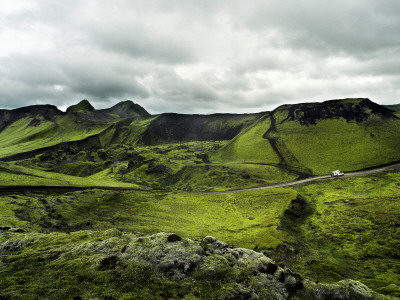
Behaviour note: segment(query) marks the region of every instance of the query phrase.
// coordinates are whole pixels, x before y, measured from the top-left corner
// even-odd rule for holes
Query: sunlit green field
[[[281,216],[290,202],[296,195],[295,191],[282,189],[265,190],[227,194],[175,192],[174,193],[124,192],[95,190],[69,193],[64,195],[50,194],[4,195],[1,199],[1,204],[4,209],[1,210],[0,223],[5,226],[19,226],[29,231],[33,230],[44,231],[71,231],[79,229],[96,229],[121,228],[125,231],[131,231],[147,233],[166,232],[175,232],[185,237],[198,239],[210,234],[217,238],[241,247],[266,249],[276,247],[286,235],[277,230]]]
[[[55,145],[62,142],[79,140],[101,132],[110,126],[110,124],[98,123],[93,123],[86,121],[69,117],[58,117],[54,122],[41,119],[40,124],[35,126],[29,125],[32,122],[33,118],[23,118],[15,122],[0,132],[0,143],[2,146],[0,150],[0,157],[4,157],[10,155],[18,153],[25,152],[41,148]]]
[[[232,245],[262,251],[306,277],[321,282],[333,282],[348,278],[357,279],[382,293],[400,296],[400,189],[400,170],[363,177],[343,177],[292,187],[233,192],[239,189],[292,181],[312,175],[329,174],[332,170],[353,171],[400,161],[400,120],[397,115],[381,117],[372,114],[361,121],[347,120],[343,117],[332,117],[305,124],[299,121],[306,111],[300,111],[300,119],[291,119],[288,105],[269,113],[242,115],[236,119],[231,115],[195,116],[196,122],[189,122],[190,116],[148,116],[98,123],[72,116],[58,116],[53,120],[22,118],[0,132],[0,157],[35,150],[13,161],[0,161],[0,255],[9,243],[20,242],[28,247],[0,257],[0,283],[4,286],[15,283],[20,275],[28,283],[38,265],[45,274],[47,266],[40,251],[49,251],[55,242],[66,253],[79,253],[82,243],[95,243],[110,239],[114,249],[122,248],[129,234],[147,235],[163,232],[175,233],[182,237],[199,240],[209,235]],[[93,265],[93,261],[79,262],[79,258],[68,257],[68,266],[62,270],[71,281],[76,268]],[[201,140],[210,131],[225,133],[238,130],[237,135],[229,140]],[[99,275],[97,270],[84,276],[99,276],[89,283],[96,290],[95,280],[107,285],[111,277]],[[20,264],[27,263],[32,252],[34,256],[26,274],[20,274]],[[13,271],[15,258],[15,272],[3,279],[3,265]],[[31,292],[45,289],[36,281],[29,288]],[[335,103],[357,105],[361,100],[349,99]],[[163,122],[167,122],[181,134],[166,130]],[[83,190],[58,190],[52,187],[88,188]],[[181,124],[191,127],[191,136],[186,136]],[[51,187],[47,191],[33,191],[28,187]],[[73,283],[67,288],[73,290]]]
[[[358,124],[355,122],[348,122],[343,119],[321,121],[316,125],[304,126],[300,127],[296,122],[286,122],[278,127],[279,135],[288,148],[298,160],[302,164],[310,168],[314,174],[327,174],[332,170],[339,169],[345,171],[359,170],[395,161],[400,159],[400,130],[400,120],[387,121],[383,125],[377,120],[370,119],[367,124]]]
[[[270,142],[266,139],[262,137],[270,127],[270,118],[265,118],[255,123],[252,127],[251,127],[238,135],[212,157],[213,160],[225,162],[233,162],[237,161],[240,162],[263,163],[271,163],[276,164],[280,163],[279,158],[272,148]]]
[[[312,213],[303,220],[294,218],[291,221],[294,226],[301,229],[292,233],[299,242],[293,247],[298,247],[299,253],[295,255],[287,253],[286,258],[294,257],[293,267],[305,275],[321,281],[336,281],[342,278],[351,277],[359,280],[383,292],[391,292],[400,297],[400,289],[388,286],[391,284],[400,285],[400,191],[398,187],[400,183],[400,171],[396,171],[374,176],[351,178],[342,178],[295,188],[298,193],[303,196],[312,209]]]
[[[74,176],[57,173],[48,172],[38,169],[34,169],[21,166],[14,163],[10,163],[0,162],[0,188],[9,188],[21,186],[54,186],[85,187],[115,187],[138,188],[138,186],[134,184],[126,183],[109,179],[104,179],[81,177]]]

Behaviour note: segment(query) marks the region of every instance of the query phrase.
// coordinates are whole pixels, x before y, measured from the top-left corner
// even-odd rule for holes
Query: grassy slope
[[[184,237],[199,239],[207,235],[212,235],[231,244],[248,248],[267,249],[273,253],[276,246],[282,254],[274,257],[292,266],[294,270],[303,275],[322,282],[331,282],[347,278],[357,279],[381,292],[399,296],[400,292],[390,284],[400,285],[399,269],[399,233],[400,207],[398,201],[400,194],[397,187],[400,183],[400,172],[393,172],[378,176],[351,178],[341,178],[303,186],[292,189],[276,189],[226,194],[175,192],[171,193],[155,192],[124,192],[93,190],[63,194],[10,194],[0,197],[0,225],[23,228],[29,231],[47,232],[52,231],[72,231],[80,229],[104,230],[111,228],[148,233],[161,232],[175,232]],[[295,232],[281,225],[281,220],[302,214],[300,206],[286,214],[291,201],[298,198],[298,192],[312,208],[312,214],[303,221],[297,223],[296,218],[292,219]]]
[[[234,194],[190,193],[180,192],[171,193],[127,192],[105,191],[98,190],[77,192],[61,195],[30,194],[11,196],[4,196],[0,198],[1,206],[8,209],[1,210],[0,225],[5,226],[17,226],[29,230],[49,231],[56,230],[72,231],[78,229],[97,229],[120,228],[126,231],[135,231],[147,233],[166,232],[175,232],[185,237],[196,238],[201,238],[207,235],[212,235],[229,243],[248,248],[272,248],[277,246],[285,236],[282,232],[277,231],[277,226],[284,211],[292,199],[296,197],[296,193],[290,190],[278,189],[246,192]]]
[[[281,262],[288,263],[300,274],[323,282],[331,282],[347,278],[357,279],[382,292],[400,296],[399,290],[389,284],[400,284],[398,257],[400,246],[398,237],[400,233],[398,224],[400,219],[399,192],[397,187],[400,183],[400,172],[393,172],[378,176],[351,178],[342,178],[290,189],[277,189],[225,194],[176,192],[172,193],[152,192],[121,192],[96,190],[61,194],[10,194],[0,197],[0,225],[23,228],[29,231],[73,231],[79,229],[91,229],[100,230],[112,228],[149,233],[164,231],[175,232],[184,237],[201,238],[209,234],[232,244],[249,248],[268,249],[272,252],[275,247],[284,251]],[[290,203],[299,196],[294,190],[304,197],[314,211],[304,222],[294,223],[294,227],[301,231],[292,232],[279,224]],[[7,167],[16,173],[24,171],[21,167]],[[301,207],[288,215],[301,215]],[[286,247],[280,246],[283,241],[291,246]]]
[[[240,162],[263,163],[279,163],[279,158],[272,148],[268,140],[263,138],[263,136],[270,126],[270,118],[263,118],[247,129],[242,131],[240,134],[230,141],[227,145],[214,155],[212,156],[212,160],[219,162]]]
[[[105,146],[109,145],[112,143],[122,143],[126,145],[134,146],[138,144],[141,136],[148,126],[156,117],[140,117],[133,119],[131,123],[121,126],[116,125],[111,128],[98,136],[100,140],[102,145]]]
[[[106,168],[91,175],[91,179],[100,178],[111,178],[122,181],[135,183],[141,185],[161,189],[194,190],[199,191],[235,189],[241,187],[251,187],[276,182],[283,182],[295,179],[299,176],[284,169],[269,165],[245,163],[216,163],[201,160],[201,156],[208,157],[227,142],[218,141],[216,142],[192,142],[181,144],[169,144],[150,147],[136,147],[132,150],[124,150],[122,146],[118,147],[114,151],[109,148],[106,152],[113,157],[114,163]],[[84,167],[84,161],[88,157],[84,153],[80,156],[76,155],[64,161],[74,161],[76,165]],[[129,168],[129,161],[134,161],[138,152],[145,162],[141,162],[136,158],[139,166]],[[161,172],[152,172],[152,166],[162,166]],[[119,157],[113,153],[121,149],[124,155]],[[30,160],[26,165],[38,164],[37,161]],[[38,160],[42,166],[46,167],[48,163]],[[72,168],[72,163],[67,163],[64,167]],[[56,157],[63,155],[59,153]],[[85,166],[89,166],[89,161]],[[58,171],[62,171],[59,167]]]
[[[281,124],[279,122],[286,118],[285,113],[276,114],[278,134],[284,142],[289,150],[298,160],[302,164],[312,169],[314,174],[326,174],[333,170],[338,169],[345,171],[358,170],[392,162],[400,159],[400,120],[395,119],[391,119],[383,121],[379,118],[375,117],[371,117],[363,123],[349,122],[343,119],[324,120],[318,121],[317,125],[311,125],[307,126],[301,125],[296,121],[287,121]]]
[[[0,187],[27,186],[65,186],[88,187],[131,187],[135,188],[139,186],[133,184],[116,181],[108,179],[90,178],[89,177],[85,178],[68,175],[57,173],[53,173],[19,166],[13,163],[8,163],[0,162]]]
[[[329,118],[322,120],[317,120],[316,124],[303,125],[297,120],[287,120],[291,106],[282,106],[273,112],[271,118],[275,119],[276,129],[269,132],[268,137],[274,140],[276,149],[272,147],[270,141],[262,136],[271,128],[271,119],[266,119],[258,121],[249,129],[243,131],[215,154],[211,158],[217,162],[233,162],[231,161],[277,164],[281,163],[293,169],[307,173],[311,172],[316,175],[327,174],[336,169],[347,171],[363,169],[400,160],[400,120],[393,117],[385,119],[375,115],[370,115],[367,119],[360,122],[352,121],[347,121],[343,118]],[[350,99],[326,104],[331,106],[340,105],[353,105],[357,107],[360,101],[356,99]],[[363,110],[368,112],[368,107]]]
[[[292,256],[291,266],[298,272],[303,275],[323,282],[340,280],[344,278],[352,278],[360,281],[381,292],[400,296],[400,290],[392,285],[400,286],[400,265],[399,261],[400,253],[400,192],[398,188],[400,181],[400,171],[396,171],[377,176],[346,178],[341,178],[295,188],[311,207],[312,211],[311,215],[305,219],[295,217],[302,214],[302,208],[297,207],[291,214],[285,216],[293,221],[292,234],[298,242],[281,249],[280,258],[289,263]]]
[[[285,182],[294,180],[298,177],[290,172],[273,166],[248,164],[242,163],[229,163],[225,164],[220,164],[186,167],[181,171],[179,180],[171,186],[175,188],[190,187],[195,190],[209,189],[211,190],[222,191],[232,189],[251,187],[278,182]],[[248,174],[249,178],[244,178],[244,174]]]
[[[101,132],[111,125],[108,124],[88,122],[72,116],[61,116],[56,118],[55,122],[41,120],[40,124],[36,126],[29,126],[30,122],[34,119],[30,118],[23,118],[13,123],[0,133],[0,142],[2,146],[0,150],[0,157],[2,157],[58,144],[58,143],[83,139],[89,136],[97,134]]]

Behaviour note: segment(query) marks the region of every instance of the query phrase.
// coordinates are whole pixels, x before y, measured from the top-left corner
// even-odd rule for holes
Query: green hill
[[[96,110],[86,99],[62,112],[52,105],[39,105],[10,110],[0,110],[0,290],[0,299],[324,299],[394,299],[400,296],[399,256],[400,212],[399,198],[400,172],[396,170],[357,177],[327,178],[296,186],[244,191],[240,189],[292,181],[318,174],[328,174],[336,168],[347,172],[400,161],[400,114],[366,99],[343,99],[323,102],[279,106],[275,111],[255,114],[223,114],[203,115],[169,114],[151,115],[142,107],[127,100],[107,109]],[[390,295],[385,297],[374,292]]]
[[[218,152],[214,157],[217,160],[228,161],[232,159],[239,161],[247,161],[251,159],[259,163],[277,164],[299,171],[310,174],[326,174],[335,169],[346,171],[363,169],[400,160],[400,119],[396,113],[367,99],[345,99],[328,101],[321,103],[309,103],[280,106],[269,115],[269,119],[255,124],[253,128],[239,135]]]
[[[86,100],[68,108],[66,114],[51,105],[34,106],[12,110],[1,110],[0,157],[7,160],[29,160],[24,163],[69,175],[90,176],[98,173],[106,179],[116,179],[134,183],[145,182],[150,186],[177,188],[230,188],[264,184],[274,182],[287,181],[311,175],[327,174],[336,169],[347,171],[358,170],[386,164],[400,160],[400,118],[396,112],[365,99],[344,99],[315,103],[306,103],[280,106],[273,111],[255,114],[234,114],[188,115],[171,113],[152,116],[140,106],[130,101],[122,102],[108,109],[97,110]],[[198,141],[199,145],[181,146],[179,145]],[[161,145],[171,145],[163,150],[159,149]],[[129,147],[142,147],[139,152]],[[200,144],[215,141],[214,145]],[[154,152],[149,146],[158,147]]]
[[[96,136],[101,133],[127,118],[131,119],[149,116],[148,112],[138,105],[130,101],[122,102],[109,109],[101,110],[95,110],[87,100],[84,100],[79,103],[68,108],[65,114],[56,107],[51,105],[37,105],[11,110],[0,110],[0,142],[2,146],[0,150],[0,157],[4,157],[27,152],[52,146],[67,142],[84,140],[92,136]]]

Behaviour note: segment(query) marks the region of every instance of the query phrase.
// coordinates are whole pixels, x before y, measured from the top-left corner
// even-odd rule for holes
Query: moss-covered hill
[[[0,137],[0,159],[10,161],[19,161],[27,167],[34,167],[42,170],[84,177],[93,176],[97,179],[122,181],[153,188],[197,190],[222,190],[263,185],[275,182],[284,182],[314,175],[327,174],[336,169],[348,172],[400,161],[400,117],[396,112],[365,99],[329,100],[322,103],[308,103],[280,106],[272,112],[239,115],[231,114],[197,115],[165,114],[151,116],[143,108],[129,101],[122,102],[108,109],[95,110],[87,100],[70,107],[65,114],[53,106],[35,106],[8,111],[0,111],[1,124]]]
[[[251,250],[235,247],[208,236],[200,241],[184,239],[177,235],[161,233],[149,236],[123,233],[116,229],[104,231],[79,231],[68,234],[63,233],[43,234],[7,233],[0,234],[0,254],[1,260],[0,295],[1,299],[310,299],[339,299],[343,300],[360,299],[390,299],[374,292],[361,283],[353,280],[346,280],[333,284],[320,284],[305,279],[283,265],[279,265],[263,254]]]
[[[95,110],[87,100],[83,100],[79,104],[69,107],[65,113],[50,105],[34,106],[12,110],[0,110],[0,117],[0,157],[10,157],[19,159],[24,156],[11,156],[21,152],[26,156],[52,150],[50,147],[75,141],[86,147],[96,146],[102,148],[117,144],[136,146],[158,145],[168,143],[180,143],[194,141],[230,141],[227,145],[212,155],[210,161],[223,163],[230,162],[267,164],[290,170],[296,174],[325,174],[334,169],[349,171],[363,169],[400,160],[400,117],[396,112],[365,99],[329,100],[322,103],[307,103],[281,106],[270,113],[235,115],[230,114],[198,115],[164,114],[151,116],[140,106],[129,101],[122,102],[109,109]]]
[[[43,190],[0,190],[0,235],[5,243],[14,243],[16,239],[26,240],[49,237],[44,248],[25,247],[23,252],[6,252],[0,255],[0,270],[9,284],[8,288],[18,289],[18,282],[6,278],[18,276],[26,269],[43,268],[44,272],[53,265],[43,258],[53,250],[61,248],[69,249],[69,243],[74,244],[74,238],[80,232],[100,232],[90,241],[96,241],[95,237],[105,240],[103,231],[112,229],[121,236],[151,235],[161,232],[174,232],[183,238],[202,240],[207,234],[232,245],[266,253],[278,263],[288,266],[303,277],[325,283],[332,283],[348,279],[358,280],[378,293],[400,297],[400,251],[400,205],[399,198],[400,170],[370,176],[332,179],[293,188],[277,188],[231,193],[144,191],[132,191],[96,189],[74,190],[51,189]],[[83,270],[77,266],[62,272],[66,284]],[[27,285],[36,286],[38,273],[27,273],[24,279]],[[91,276],[93,284],[102,284],[102,272],[94,272]],[[12,171],[23,181],[25,168],[13,167]],[[29,261],[28,255],[35,257],[36,250],[42,266],[35,260]],[[41,181],[44,172],[37,171],[35,180]],[[72,253],[70,258],[74,263],[79,258]],[[11,264],[22,257],[26,257],[20,263]],[[124,246],[118,242],[115,252]],[[59,264],[70,264],[65,260],[58,260]],[[59,245],[58,236],[62,239],[63,247]],[[121,290],[115,288],[115,293],[120,294]],[[16,274],[10,272],[12,265]],[[100,185],[110,183],[96,182]]]
[[[138,145],[154,145],[168,143],[187,142],[191,141],[226,140],[232,139],[244,128],[259,118],[259,114],[240,115],[226,114],[202,115],[163,114],[152,116],[140,106],[130,101],[121,102],[108,109],[96,110],[86,99],[68,108],[65,113],[50,105],[39,105],[10,110],[0,110],[0,142],[2,146],[0,153],[0,157],[6,157],[22,153],[27,157],[32,153],[51,150],[51,146],[64,144],[70,142],[79,142],[83,146],[87,146],[87,140],[102,147],[120,143],[131,146]]]
[[[95,110],[87,100],[83,100],[79,104],[69,107],[65,113],[57,109],[57,107],[50,105],[38,105],[25,107],[12,110],[0,110],[0,142],[2,146],[0,150],[0,157],[4,157],[27,152],[52,146],[67,142],[84,140],[90,137],[96,136],[115,124],[127,118],[134,118],[145,117],[150,116],[144,109],[130,101],[123,102],[107,110]]]
[[[338,169],[346,171],[367,168],[400,160],[400,121],[398,113],[365,99],[344,99],[324,102],[282,106],[271,112],[241,115],[223,114],[210,115],[148,114],[143,108],[129,101],[104,110],[95,110],[88,101],[83,101],[63,112],[49,105],[0,111],[0,290],[0,299],[323,299],[386,299],[374,292],[400,297],[399,259],[400,173],[396,171],[365,177],[334,178],[303,186],[224,193],[228,190],[289,181]]]
[[[345,99],[328,101],[321,103],[308,103],[292,105],[284,105],[274,110],[269,116],[257,121],[249,130],[244,131],[229,143],[216,154],[214,158],[222,160],[251,161],[261,163],[279,164],[308,174],[326,174],[335,169],[346,171],[363,169],[400,160],[400,118],[396,112],[365,99]]]

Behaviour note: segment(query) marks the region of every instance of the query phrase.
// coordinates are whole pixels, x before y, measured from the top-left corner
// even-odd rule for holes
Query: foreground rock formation
[[[182,238],[175,234],[160,233],[148,236],[141,234],[123,233],[116,229],[101,232],[83,231],[68,233],[54,233],[48,234],[7,232],[0,235],[0,272],[3,276],[0,280],[0,299],[22,299],[26,298],[59,299],[350,299],[391,299],[377,294],[361,283],[353,280],[344,280],[334,284],[323,284],[309,281],[283,265],[279,265],[262,253],[232,246],[209,236],[200,241]]]

